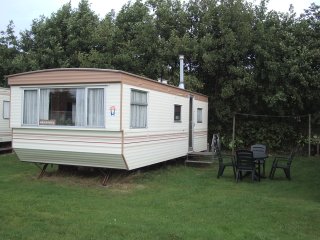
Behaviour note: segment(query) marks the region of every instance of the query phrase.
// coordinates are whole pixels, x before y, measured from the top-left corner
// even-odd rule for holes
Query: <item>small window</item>
[[[146,128],[147,126],[147,105],[148,107],[147,98],[147,92],[145,92],[137,90],[132,90],[131,93],[131,128]]]
[[[202,108],[198,108],[197,111],[197,123],[202,123]]]
[[[10,102],[8,101],[3,101],[3,118],[5,119],[9,119],[10,117]]]
[[[174,122],[181,122],[181,105],[174,105]]]

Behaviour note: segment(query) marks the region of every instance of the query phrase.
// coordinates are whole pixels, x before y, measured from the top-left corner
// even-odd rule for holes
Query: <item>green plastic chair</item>
[[[292,150],[289,156],[288,157],[278,156],[275,157],[273,162],[269,176],[270,179],[273,179],[275,174],[276,169],[282,169],[284,172],[288,180],[291,180],[291,165],[294,157],[297,151],[297,147],[296,149]]]

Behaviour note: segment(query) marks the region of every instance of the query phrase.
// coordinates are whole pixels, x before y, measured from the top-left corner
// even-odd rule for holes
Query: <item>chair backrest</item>
[[[251,151],[254,152],[261,153],[265,154],[267,149],[266,146],[267,145],[259,144],[255,144],[251,146]]]
[[[236,153],[236,162],[237,168],[242,169],[254,169],[255,167],[254,159],[253,156],[253,152],[248,150],[237,150]]]

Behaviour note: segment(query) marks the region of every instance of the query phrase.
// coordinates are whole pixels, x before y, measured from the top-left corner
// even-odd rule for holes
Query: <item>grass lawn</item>
[[[108,187],[102,187],[99,182],[102,178],[94,174],[89,176],[66,174],[60,175],[48,166],[49,173],[40,180],[36,178],[40,171],[32,164],[18,161],[14,154],[0,155],[0,239],[46,240],[55,239],[63,240],[72,239],[194,239],[282,239],[320,239],[320,157],[307,158],[295,157],[292,167],[292,181],[285,180],[283,172],[277,171],[274,180],[264,179],[260,182],[251,183],[249,179],[238,183],[233,180],[231,170],[227,170],[222,178],[216,179],[217,165],[206,167],[185,167],[181,164],[164,166],[134,174],[112,177]],[[269,173],[272,158],[266,166]]]

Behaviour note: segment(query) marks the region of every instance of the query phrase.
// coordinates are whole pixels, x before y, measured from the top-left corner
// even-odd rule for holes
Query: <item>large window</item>
[[[38,90],[24,90],[24,111],[23,122],[24,124],[43,125],[71,126],[88,127],[104,127],[104,88],[48,88],[46,89],[40,89],[38,94]],[[39,102],[39,109],[38,107],[38,101]]]
[[[10,117],[10,102],[8,101],[3,101],[3,118],[5,119],[9,119]]]
[[[40,98],[39,121],[39,125],[55,125],[70,126],[74,126],[78,125],[76,121],[76,114],[81,109],[77,109],[77,102],[80,102],[84,100],[77,98],[77,93],[78,89],[65,88],[63,89],[40,89]],[[82,111],[82,113],[82,119],[84,116]],[[80,91],[83,89],[79,89]]]
[[[147,126],[147,105],[148,107],[147,98],[147,92],[140,91],[136,90],[132,90],[131,93],[131,128],[146,128]]]

